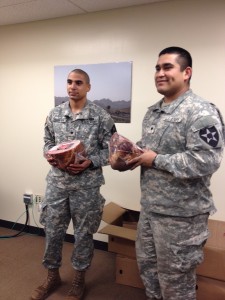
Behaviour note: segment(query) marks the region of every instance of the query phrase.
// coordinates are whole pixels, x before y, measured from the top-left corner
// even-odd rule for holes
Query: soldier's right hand
[[[50,165],[55,166],[53,167],[57,167],[57,163],[53,157],[49,155],[47,155],[45,156]]]

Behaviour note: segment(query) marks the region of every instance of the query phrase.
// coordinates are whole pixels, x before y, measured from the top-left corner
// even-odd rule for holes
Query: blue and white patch
[[[203,141],[209,145],[214,148],[216,148],[219,142],[219,134],[215,126],[211,126],[213,127],[205,128],[201,129],[199,132],[200,137]]]

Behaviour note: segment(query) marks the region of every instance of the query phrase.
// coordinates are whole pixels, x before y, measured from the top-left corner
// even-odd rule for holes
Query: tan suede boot
[[[43,300],[47,298],[52,292],[59,287],[61,283],[61,279],[59,273],[59,269],[48,269],[48,273],[47,277],[43,283],[43,284],[37,287],[32,294],[30,299],[33,300]]]
[[[85,271],[77,271],[76,269],[75,273],[74,278],[72,282],[72,287],[68,293],[66,300],[81,300],[83,296],[85,288]]]

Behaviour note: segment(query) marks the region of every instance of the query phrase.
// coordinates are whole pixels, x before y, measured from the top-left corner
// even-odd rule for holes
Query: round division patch
[[[204,128],[199,131],[200,138],[209,145],[214,148],[218,145],[219,139],[219,135],[217,130],[215,126],[213,126],[209,128]]]

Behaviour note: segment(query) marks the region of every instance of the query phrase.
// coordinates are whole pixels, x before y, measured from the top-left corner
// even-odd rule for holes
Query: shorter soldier
[[[130,164],[136,163],[134,167],[141,166],[141,208],[136,245],[137,261],[148,299],[183,300],[196,300],[196,268],[203,260],[203,247],[208,237],[208,229],[207,224],[209,215],[216,211],[209,187],[212,174],[220,167],[224,145],[224,124],[220,113],[214,105],[194,94],[190,88],[190,81],[192,74],[192,59],[189,52],[179,47],[170,47],[161,51],[156,65],[155,80],[157,91],[165,97],[149,108],[143,120],[142,140],[138,144],[146,151],[141,156],[132,160]]]
[[[51,148],[56,145],[71,140],[80,140],[85,146],[87,159],[80,163],[68,165],[67,171],[61,170],[58,166],[56,161],[51,157],[45,156],[52,167],[47,176],[47,184],[45,197],[40,218],[40,222],[44,225],[46,236],[46,247],[43,260],[43,265],[47,268],[48,272],[47,279],[32,293],[31,300],[42,300],[47,298],[61,283],[61,279],[59,273],[59,269],[61,265],[63,241],[70,221],[72,220],[74,229],[74,247],[71,259],[72,265],[75,271],[71,289],[68,293],[66,300],[78,300],[82,298],[85,286],[85,273],[91,262],[94,250],[93,243],[93,235],[97,230],[100,223],[105,200],[100,193],[100,187],[104,182],[102,171],[102,166],[108,164],[108,144],[112,134],[116,131],[114,121],[106,111],[93,103],[88,101],[86,96],[91,87],[89,77],[87,73],[79,69],[75,69],[69,73],[67,81],[67,90],[70,100],[52,109],[46,121],[45,127],[44,146],[44,155]]]

